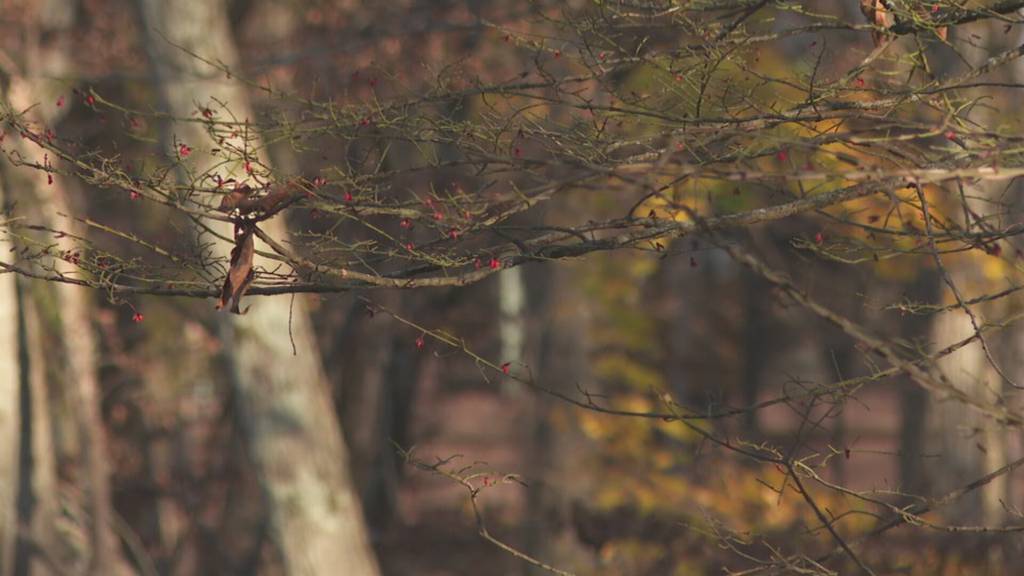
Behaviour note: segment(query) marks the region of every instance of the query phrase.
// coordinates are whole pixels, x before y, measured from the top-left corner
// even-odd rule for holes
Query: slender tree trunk
[[[59,284],[55,286],[61,325],[61,337],[63,343],[66,381],[72,385],[72,392],[79,408],[77,422],[82,457],[86,474],[86,495],[85,507],[89,520],[92,547],[91,571],[98,574],[113,574],[124,561],[120,557],[119,546],[111,528],[112,510],[106,440],[101,411],[101,395],[98,373],[96,338],[91,320],[92,312],[91,294],[88,289],[68,284]],[[54,214],[71,212],[59,183],[50,186],[31,179],[21,180],[20,190],[40,208],[39,216],[49,227],[73,232],[78,228],[74,222],[57,222]],[[79,250],[70,233],[54,240],[58,252],[72,252]],[[39,154],[30,144],[20,150],[26,158],[34,158]],[[11,102],[16,107],[27,107],[20,96],[12,95]],[[65,271],[73,274],[72,266],[64,265]],[[37,173],[23,173],[38,177]]]
[[[998,423],[963,404],[953,401],[938,401],[933,400],[928,409],[934,438],[938,440],[939,458],[934,465],[940,493],[961,485],[1001,466],[1005,457],[1004,441]],[[1001,390],[1001,381],[989,364],[979,344],[970,344],[940,361],[940,367],[950,383],[971,396],[994,405]],[[1004,515],[998,500],[1003,499],[1006,488],[1005,478],[1000,477],[961,499],[949,509],[949,515],[954,522],[998,525]],[[940,348],[973,335],[974,331],[969,319],[962,311],[950,311],[936,318],[933,328],[936,347]]]
[[[72,383],[72,392],[79,407],[77,422],[82,457],[86,474],[86,508],[92,545],[91,572],[97,574],[112,574],[123,564],[118,543],[111,528],[112,509],[106,441],[101,412],[101,396],[98,372],[96,339],[91,320],[92,314],[91,294],[88,289],[67,284],[59,284],[55,287],[61,324],[61,336],[65,352],[64,360],[68,383]],[[52,228],[73,232],[79,227],[73,222],[57,222],[54,214],[71,212],[58,182],[53,187],[32,178],[22,181],[21,191],[40,207],[39,216]],[[60,252],[75,252],[78,248],[70,234],[53,240]],[[30,91],[11,95],[12,106],[23,109],[30,105]],[[40,152],[22,140],[22,154],[27,158],[35,158]],[[40,177],[38,173],[24,173],[32,177]],[[66,265],[64,270],[72,273],[72,267]]]
[[[347,452],[333,407],[304,299],[267,298],[254,301],[249,312],[225,325],[224,337],[249,450],[268,498],[271,534],[283,557],[288,575],[343,574],[361,576],[379,573],[367,536],[361,509],[349,475]],[[181,47],[232,68],[238,61],[223,2],[198,0],[139,0],[147,44],[161,93],[171,114],[185,119],[215,98],[225,103],[239,120],[252,117],[243,86],[183,51]],[[206,150],[214,144],[196,123],[179,123],[174,126],[174,137],[194,149],[192,159],[200,174],[214,165]],[[262,224],[263,231],[283,242],[287,238],[283,217],[278,217]],[[218,167],[224,177],[245,178],[240,165]],[[220,241],[216,250],[225,257],[231,247]],[[254,267],[270,266],[258,258]]]
[[[501,362],[506,363],[518,368],[523,362],[523,358],[526,334],[525,319],[524,314],[526,295],[525,284],[521,268],[517,267],[502,271],[498,276],[498,299],[500,315],[499,328]],[[521,387],[518,382],[506,378],[502,383],[502,391],[506,394],[521,392]]]
[[[932,397],[929,408],[931,436],[937,440],[940,455],[934,467],[939,474],[932,475],[945,483],[940,490],[961,486],[972,479],[1003,466],[1007,457],[1007,435],[1005,429],[993,419],[961,404]],[[1003,403],[1003,380],[977,341],[940,360],[940,367],[951,384],[972,397],[991,404]],[[982,523],[993,526],[1000,525],[1007,516],[1003,507],[1008,491],[1007,477],[1001,476],[959,501],[948,513],[955,522]],[[978,294],[990,289],[994,283],[985,275],[981,252],[976,252],[970,261],[946,263],[950,281],[964,294]],[[976,333],[971,318],[962,308],[938,314],[933,326],[933,342],[937,349]],[[977,185],[982,189],[968,195],[965,200],[972,213],[986,219],[1000,208],[1004,186],[990,183]],[[956,32],[989,39],[979,45],[998,51],[996,44],[1003,35],[1001,25],[985,22],[956,28]],[[986,317],[1003,318],[1007,302],[972,307],[979,326],[984,325]],[[999,108],[979,107],[971,115],[971,120],[982,126],[994,126],[1004,121],[995,111]],[[986,336],[992,355],[997,353],[999,339],[1009,337],[1009,332],[1001,332],[993,336]],[[944,282],[941,286],[944,304],[956,303],[951,289]],[[979,63],[991,55],[988,48],[973,55]],[[973,221],[960,223],[970,232],[978,231],[978,224]]]
[[[9,576],[13,574],[15,550],[18,534],[18,519],[16,502],[18,495],[20,419],[20,359],[18,340],[18,303],[15,274],[0,271],[0,576]],[[0,256],[6,260],[11,253],[12,244],[3,234],[0,238]],[[0,206],[4,203],[3,191],[0,187]]]
[[[116,574],[126,567],[112,530],[108,460],[101,413],[95,336],[91,322],[90,295],[87,290],[67,284],[59,284],[55,287],[60,318],[66,375],[79,409],[77,423],[86,477],[85,500],[92,549],[89,569],[92,574]],[[21,69],[12,73],[6,97],[13,110],[32,110],[26,120],[32,124],[32,129],[40,131],[57,120],[53,105],[37,105],[44,101],[52,103],[61,89],[49,78],[65,74],[70,65],[67,45],[76,10],[73,0],[49,0],[40,10],[36,27],[28,31]],[[68,201],[59,182],[50,182],[46,176],[35,171],[10,171],[10,180],[18,182],[19,195],[34,209],[39,219],[51,228],[75,232],[75,222],[57,222],[57,213],[71,213]],[[18,139],[11,143],[24,160],[46,163],[42,152],[26,139]],[[64,235],[54,239],[57,251],[74,252],[77,248],[72,235]],[[48,425],[43,421],[33,428],[36,434]],[[71,271],[73,267],[64,265],[65,271]]]
[[[55,573],[52,566],[59,561],[57,534],[54,527],[58,513],[58,485],[56,475],[56,458],[52,435],[49,394],[46,378],[46,358],[38,309],[30,291],[32,282],[20,281],[19,307],[21,312],[22,377],[22,413],[30,416],[22,421],[22,456],[21,471],[22,479],[19,497],[20,521],[25,531],[17,558],[18,566],[15,573],[33,576],[40,576]]]

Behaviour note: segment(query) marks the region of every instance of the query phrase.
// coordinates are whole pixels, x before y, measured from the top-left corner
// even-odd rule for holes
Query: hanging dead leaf
[[[245,314],[239,308],[240,300],[247,290],[253,279],[254,233],[254,226],[236,225],[235,230],[235,245],[231,252],[230,268],[221,291],[220,299],[215,308],[219,310],[231,303],[230,312],[237,314]]]

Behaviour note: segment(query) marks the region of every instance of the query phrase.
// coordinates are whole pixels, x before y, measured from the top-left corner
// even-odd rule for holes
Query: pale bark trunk
[[[23,461],[23,466],[29,466],[27,482],[22,485],[29,491],[18,496],[25,504],[25,512],[21,514],[22,522],[31,541],[24,549],[24,554],[19,557],[19,574],[39,576],[55,573],[52,564],[57,563],[60,549],[54,527],[58,513],[58,486],[56,474],[56,456],[52,434],[49,394],[45,367],[47,362],[38,308],[29,291],[31,282],[22,282],[20,304],[23,322],[23,345],[25,350],[22,357],[28,362],[27,370],[23,370],[23,388],[28,394],[27,402],[30,415],[30,425],[21,427],[29,435],[21,441],[28,444],[28,462]],[[22,469],[23,478],[27,472]],[[22,405],[27,404],[23,398]]]
[[[82,457],[86,474],[85,501],[92,547],[91,572],[99,574],[110,574],[123,569],[124,563],[111,527],[112,510],[106,441],[100,408],[101,396],[98,374],[96,338],[91,321],[92,314],[89,290],[61,282],[55,287],[61,324],[61,335],[66,353],[64,358],[66,374],[79,409],[77,422]],[[31,199],[38,210],[37,215],[49,227],[74,233],[78,227],[74,221],[57,222],[55,214],[71,214],[68,201],[59,181],[49,186],[45,175],[31,171],[21,171],[21,192]],[[9,99],[14,109],[25,109],[37,102],[36,95],[46,92],[36,90],[31,78],[14,78]],[[42,163],[42,153],[36,146],[20,139],[15,145],[25,158]],[[70,234],[54,239],[58,251],[76,251],[77,247]],[[74,274],[72,265],[64,265],[63,271]]]
[[[941,454],[935,465],[940,490],[944,491],[962,485],[1005,464],[1007,460],[1007,436],[1005,428],[993,419],[961,404],[932,397],[928,412],[932,438],[937,440]],[[1003,381],[977,341],[941,360],[939,366],[951,384],[971,397],[992,405],[1001,404],[1004,391]],[[998,526],[1006,519],[1006,513],[1002,503],[1006,501],[1009,485],[1005,476],[1000,476],[952,506],[948,513],[953,521]],[[933,325],[932,340],[937,349],[973,335],[975,331],[970,318],[964,310],[958,309],[939,314]],[[950,280],[969,298],[971,294],[983,293],[993,282],[985,277],[980,252],[974,259],[961,265],[946,265]],[[966,202],[973,213],[984,219],[998,209],[1003,186],[979,184],[967,197]],[[985,22],[958,28],[957,33],[969,33],[995,41],[1002,36],[1001,27]],[[1009,303],[1002,301],[973,308],[979,326],[984,325],[986,316],[1000,318]],[[992,108],[978,107],[970,119],[982,126],[992,126],[1003,121]],[[999,339],[1009,337],[1009,332],[986,336],[991,351],[995,355]],[[955,303],[952,292],[944,282],[942,288],[945,304]],[[986,49],[966,56],[982,61],[990,55]]]
[[[278,298],[253,299],[249,313],[233,319],[223,330],[248,445],[268,500],[271,534],[282,555],[288,575],[344,573],[359,576],[379,573],[366,533],[361,509],[349,476],[347,452],[334,411],[304,299]],[[173,116],[186,118],[215,98],[226,103],[237,119],[252,117],[243,85],[239,84],[168,42],[231,67],[238,61],[222,1],[182,0],[139,0],[147,44],[162,97]],[[213,164],[207,150],[214,144],[196,123],[179,123],[174,126],[174,136],[194,149],[190,161],[200,175]],[[280,241],[287,241],[283,216],[261,224],[262,230]],[[239,165],[218,167],[224,177],[245,178]],[[217,251],[226,257],[231,247],[220,241]],[[257,258],[256,269],[269,264]],[[222,226],[217,228],[228,237],[231,233]]]
[[[509,364],[513,370],[518,370],[522,366],[525,340],[525,327],[524,314],[526,293],[522,269],[517,267],[500,272],[498,276],[498,295],[500,315],[499,330],[501,348],[500,353],[501,362]],[[517,381],[505,378],[502,382],[502,391],[506,394],[521,392],[521,386]]]
[[[101,414],[95,338],[91,323],[89,296],[86,290],[66,284],[59,284],[55,287],[60,318],[66,375],[78,406],[77,424],[86,478],[86,509],[92,550],[89,570],[96,574],[114,574],[126,569],[111,527],[111,505],[107,454]],[[12,70],[7,98],[14,110],[32,110],[25,120],[33,124],[33,130],[42,130],[42,124],[51,125],[57,112],[52,103],[63,88],[49,78],[63,76],[70,66],[66,43],[75,12],[74,2],[66,0],[50,0],[39,7],[38,25],[26,35],[26,43],[20,70]],[[73,222],[56,222],[56,213],[70,213],[68,201],[58,182],[51,186],[44,174],[26,169],[10,172],[11,179],[19,183],[19,192],[36,211],[35,216],[50,228],[74,231]],[[44,163],[43,152],[25,139],[18,139],[11,143],[25,160]],[[55,239],[57,250],[72,250],[76,248],[71,235]],[[54,458],[48,434],[38,442],[47,442],[49,446],[35,445],[34,450],[48,450],[47,458]],[[35,428],[37,435],[48,427],[47,420],[41,420]],[[40,470],[40,480],[46,482],[47,471]],[[52,499],[55,494],[41,495]]]
[[[935,437],[941,455],[936,465],[941,485],[937,487],[944,492],[998,468],[1005,463],[1005,440],[1001,426],[991,418],[957,401],[936,401],[933,397],[929,412]],[[940,367],[951,384],[971,396],[989,404],[995,404],[997,395],[1001,393],[1001,380],[989,364],[979,344],[971,344],[940,361]],[[1004,499],[1007,487],[1005,478],[1000,476],[974,493],[966,496],[949,509],[948,514],[954,521],[968,523],[1000,524],[1004,514],[999,501]],[[970,336],[974,333],[970,320],[962,311],[952,311],[937,317],[933,329],[936,347],[940,348]]]
[[[15,550],[18,534],[18,522],[16,501],[19,474],[20,402],[19,380],[20,364],[18,338],[18,304],[15,275],[11,273],[0,273],[0,576],[8,576],[13,574]],[[5,234],[0,237],[0,254],[8,261],[12,246]],[[3,190],[0,188],[0,205],[3,201]]]

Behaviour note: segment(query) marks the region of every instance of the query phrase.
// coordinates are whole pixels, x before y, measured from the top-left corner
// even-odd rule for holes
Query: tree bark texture
[[[367,536],[360,504],[351,482],[346,449],[325,378],[304,299],[268,298],[255,300],[247,313],[225,322],[224,337],[248,446],[269,503],[270,532],[282,555],[288,575],[345,574],[360,576],[379,573]],[[160,92],[168,111],[177,118],[188,118],[201,106],[215,106],[214,99],[224,102],[238,120],[252,117],[244,85],[185,51],[234,68],[238,60],[223,2],[200,0],[139,0],[148,49]],[[209,149],[216,146],[198,123],[181,122],[173,124],[173,139],[186,144],[195,152],[189,158],[197,176],[214,169]],[[262,230],[282,243],[288,236],[282,215],[260,224]],[[224,179],[246,177],[240,163],[215,167]],[[231,245],[219,240],[215,251],[226,257]],[[208,221],[209,225],[230,239],[231,230]],[[275,265],[256,257],[255,270]]]

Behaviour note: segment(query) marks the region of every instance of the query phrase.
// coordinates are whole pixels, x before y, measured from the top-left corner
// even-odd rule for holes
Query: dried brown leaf
[[[230,303],[230,312],[237,314],[244,314],[239,308],[240,300],[247,290],[253,279],[254,235],[254,228],[250,226],[235,226],[235,245],[231,252],[231,258],[229,271],[222,288],[220,299],[216,307],[219,311]]]

